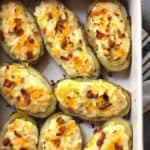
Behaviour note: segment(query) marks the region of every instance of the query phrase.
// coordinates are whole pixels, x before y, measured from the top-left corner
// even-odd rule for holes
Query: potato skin
[[[43,76],[37,71],[31,67],[27,64],[12,64],[8,65],[5,65],[0,67],[0,93],[9,104],[17,109],[25,112],[35,117],[42,118],[46,117],[52,113],[54,112],[56,105],[56,99],[53,92],[53,88]]]
[[[100,62],[105,69],[110,72],[117,72],[125,70],[130,67],[131,57],[131,31],[130,27],[129,18],[125,9],[123,5],[117,0],[110,0],[106,1],[100,0],[101,1],[96,1],[92,3],[89,9],[87,17],[86,28],[90,45],[94,48],[95,51]]]
[[[95,55],[92,51],[85,38],[84,32],[76,16],[67,8],[60,2],[56,0],[44,0],[35,8],[34,15],[41,30],[46,48],[49,53],[54,59],[64,70],[69,76],[77,77],[93,77],[95,78],[99,76],[100,72],[100,66],[98,61]]]
[[[95,80],[97,79],[84,79],[74,78],[72,79],[67,79],[61,80],[56,84],[55,89],[55,94],[59,104],[59,106],[63,112],[72,116],[78,117],[84,120],[92,122],[98,122],[110,119],[114,117],[121,117],[125,116],[129,113],[131,106],[131,97],[129,92],[119,86],[101,79]]]
[[[43,125],[40,131],[39,145],[38,150],[47,150],[51,149],[56,150],[62,149],[69,150],[81,150],[82,144],[82,135],[80,129],[76,123],[71,117],[66,115],[62,113],[57,113],[50,117],[49,117]],[[49,140],[48,142],[45,138],[48,138]],[[69,140],[69,136],[71,139],[73,140]],[[68,141],[69,143],[64,143]]]
[[[126,142],[126,149],[131,150],[132,150],[132,141],[133,133],[131,124],[126,120],[121,118],[114,118],[104,123],[104,125],[98,130],[96,130],[92,136],[83,149],[84,150],[91,150],[94,146],[94,150],[100,150],[98,149],[107,145],[105,144],[109,142],[107,142],[105,142],[105,138],[108,141],[108,136],[110,141],[110,139],[111,138],[111,145],[110,142],[109,145],[110,147],[106,147],[111,149],[112,148],[111,146],[115,146],[115,149],[119,150],[124,148],[122,144],[124,144],[125,143],[125,139],[127,140]],[[121,137],[120,136],[120,140],[118,143],[117,139],[118,134],[120,134],[120,133],[124,133],[124,136],[122,136],[122,143],[119,143],[121,141]],[[121,128],[124,129],[123,132],[120,131]],[[114,130],[115,128],[115,133],[114,133],[110,130]],[[108,131],[112,133],[109,135],[108,132]],[[91,141],[93,141],[92,144],[91,143],[90,145]],[[109,136],[112,135],[112,137]],[[118,126],[118,130],[117,128]]]
[[[16,0],[6,0],[8,1],[1,2],[0,5],[1,6],[0,13],[0,43],[2,47],[8,56],[12,59],[19,62],[26,62],[31,64],[35,64],[40,57],[44,54],[44,50],[43,41],[41,37],[40,32],[37,25],[35,20],[31,13],[23,5],[20,1]]]
[[[1,131],[0,138],[0,149],[4,149],[2,147],[7,144],[6,142],[5,135],[8,131],[8,126],[13,123],[18,119],[19,120],[26,121],[23,123],[27,122],[31,123],[33,128],[36,132],[35,133],[32,129],[33,132],[31,132],[31,130],[29,131],[33,134],[34,133],[35,135],[36,133],[36,141],[37,143],[35,145],[35,150],[36,148],[38,143],[38,139],[39,133],[38,128],[36,122],[33,118],[30,117],[26,114],[22,112],[18,112],[14,113],[11,115],[10,116],[8,119],[8,120],[4,125]],[[17,127],[14,132],[16,132],[13,134],[15,134],[17,138],[18,135],[18,139],[19,138],[23,138],[21,137],[19,137],[19,134],[22,134],[20,133],[15,133],[17,132]],[[20,126],[21,128],[21,123]],[[11,137],[6,137],[9,138]],[[9,140],[11,143],[10,139]],[[31,125],[30,126],[31,128]]]

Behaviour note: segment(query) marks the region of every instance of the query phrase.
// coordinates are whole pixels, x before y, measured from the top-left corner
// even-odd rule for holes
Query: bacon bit
[[[53,18],[53,17],[51,13],[49,13],[48,16],[48,20],[54,19]]]
[[[7,88],[14,88],[16,84],[14,84],[16,83],[7,79],[5,79],[3,86]]]
[[[102,13],[106,13],[107,11],[106,7],[105,9],[104,7],[101,11]]]
[[[19,18],[15,18],[14,21],[16,24],[15,28],[14,26],[14,30],[13,33],[14,33],[18,36],[22,36],[20,35],[24,34],[24,30],[21,28],[22,20]]]
[[[123,150],[123,146],[118,144],[119,143],[115,143],[114,147],[115,145],[115,150]]]
[[[58,117],[56,121],[59,125],[61,125],[65,123],[64,119],[62,117]]]
[[[20,137],[22,136],[16,131],[14,131],[15,136]]]
[[[16,26],[14,29],[14,33],[18,36],[20,36],[24,34],[24,30],[19,27]]]
[[[98,94],[95,94],[91,92],[93,91],[89,90],[86,92],[86,96],[89,98],[97,98],[98,96]]]
[[[109,47],[112,48],[116,45],[115,41],[112,41],[110,38],[109,43]]]
[[[8,146],[10,143],[10,142],[9,138],[5,138],[5,140],[4,138],[2,142],[4,146]]]
[[[31,102],[30,94],[29,93],[28,94],[26,90],[22,89],[21,90],[21,94],[23,95],[25,102],[26,100],[26,102],[28,106]]]
[[[67,110],[69,110],[67,111],[71,113],[74,112],[72,108],[70,106]]]
[[[108,101],[109,99],[108,95],[104,93],[103,96],[102,96],[105,101]]]
[[[119,17],[119,14],[116,12],[114,12],[114,15],[118,17]]]
[[[65,61],[68,61],[70,59],[67,57],[62,56],[59,58]]]
[[[60,133],[63,134],[64,133],[66,129],[65,126],[63,126],[59,128]]]
[[[28,40],[32,45],[34,43],[34,39],[30,36],[29,35]]]
[[[108,19],[110,22],[112,20],[112,16],[109,16]]]
[[[59,148],[61,143],[60,139],[56,139],[52,140],[53,144],[57,147],[55,148]]]
[[[5,40],[4,34],[2,30],[0,30],[0,40],[3,41]]]
[[[61,31],[64,26],[65,21],[66,23],[66,19],[64,19],[60,18],[57,23],[55,29],[56,32],[60,32],[58,31],[62,32]]]
[[[125,33],[123,33],[119,35],[119,39],[120,37],[121,39],[126,37]]]
[[[109,101],[109,98],[107,94],[105,94],[101,96],[103,100],[102,102],[102,106],[101,106],[98,108],[102,110],[107,108],[111,106],[112,105]]]
[[[56,136],[61,136],[63,134],[59,132],[60,133],[56,133]]]
[[[34,58],[34,56],[32,52],[33,51],[28,51],[26,54],[28,60],[30,60]]]
[[[16,25],[17,26],[21,26],[22,22],[23,21],[19,18],[15,18],[14,21]]]
[[[63,42],[62,40],[61,48],[64,49],[67,47],[68,41],[67,43],[67,38],[64,38]]]
[[[101,39],[106,35],[101,32],[97,30],[96,33],[96,38]]]
[[[96,143],[99,148],[101,148],[101,147],[104,142],[105,137],[105,133],[103,132],[101,132],[101,136]]]
[[[71,54],[67,55],[70,57],[73,57],[73,55]]]

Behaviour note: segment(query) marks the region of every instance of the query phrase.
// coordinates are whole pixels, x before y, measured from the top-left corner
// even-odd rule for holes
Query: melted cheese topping
[[[42,128],[40,136],[39,147],[40,150],[81,150],[82,140],[82,138],[79,127],[77,125],[74,120],[73,121],[70,117],[63,115],[57,115],[54,117],[50,118],[51,120],[48,119],[48,120],[44,125]]]
[[[11,65],[2,67],[1,66],[0,73],[0,86],[2,90],[2,94],[11,105],[16,107],[18,109],[33,113],[41,113],[46,111],[52,102],[53,96],[51,89],[48,84],[37,72],[33,72],[29,70],[29,69],[22,65],[16,64]]]
[[[85,147],[84,150],[130,150],[129,147],[129,137],[125,130],[124,126],[120,125],[110,125],[112,126],[108,126],[97,132],[93,135]]]
[[[38,131],[35,125],[32,123],[28,121],[26,121],[22,119],[15,119],[14,121],[7,126],[7,130],[3,139],[3,143],[2,150],[33,150],[37,150],[38,138]]]
[[[119,66],[124,64],[124,62],[128,60],[128,58],[130,51],[130,30],[129,23],[126,12],[121,4],[113,2],[98,2],[89,12],[87,24],[87,29],[89,36],[93,42],[92,45],[95,45],[95,49],[98,57],[103,65],[105,66],[110,63],[110,65],[112,64],[119,67]]]
[[[98,80],[85,81],[81,82],[76,80],[66,79],[67,80],[60,81],[57,86],[55,90],[55,94],[60,104],[61,105],[69,112],[71,112],[75,114],[80,114],[81,116],[85,116],[89,118],[106,117],[111,117],[119,114],[123,111],[129,107],[128,97],[129,95],[124,90],[119,87],[100,79]]]
[[[4,46],[4,48],[6,51],[12,58],[23,61],[32,62],[38,59],[41,54],[42,41],[38,30],[33,18],[22,5],[18,2],[12,1],[10,1],[1,5],[0,18],[0,35],[2,43]]]
[[[47,49],[56,61],[57,63],[61,65],[64,70],[70,75],[75,76],[87,76],[89,77],[94,75],[98,73],[99,69],[99,65],[96,59],[96,58],[91,51],[90,47],[86,44],[81,27],[79,25],[77,19],[73,13],[66,8],[65,9],[64,5],[55,0],[46,0],[41,2],[41,3],[36,9],[34,14],[41,29]]]

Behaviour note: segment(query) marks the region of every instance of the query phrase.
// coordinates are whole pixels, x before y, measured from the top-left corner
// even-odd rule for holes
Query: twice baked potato
[[[82,136],[80,130],[80,129],[76,123],[71,117],[61,113],[56,113],[58,114],[55,114],[51,117],[47,119],[47,120],[42,127],[41,132],[40,130],[39,146],[38,150],[81,150],[82,144]]]
[[[90,121],[98,121],[105,120],[109,119],[113,117],[119,116],[121,117],[127,115],[130,109],[131,105],[131,98],[129,93],[124,89],[114,84],[101,79],[96,80],[88,79],[66,79],[59,81],[56,85],[55,90],[55,94],[58,101],[61,109],[62,109],[62,111],[70,115],[79,117],[80,118]]]
[[[111,0],[103,1],[105,0],[101,0],[93,3],[90,8],[88,12],[87,20],[86,25],[86,30],[89,38],[89,42],[94,49],[100,62],[108,72],[116,72],[124,70],[128,68],[130,64],[131,50],[131,35],[129,19],[126,11],[124,7],[119,1],[115,0]]]
[[[103,127],[95,132],[86,145],[83,150],[132,150],[132,128],[129,122],[123,119],[119,118],[115,118],[105,123]]]
[[[33,17],[30,13],[22,4],[19,0],[7,0],[3,2],[0,2],[0,42],[3,48],[8,55],[14,60],[20,61],[22,62],[35,63],[43,53],[44,52],[42,39],[38,28]]]
[[[46,117],[50,114],[55,110],[56,102],[55,96],[54,96],[52,87],[44,77],[38,72],[37,71],[26,64],[11,64],[9,65],[5,65],[0,67],[0,93],[6,100],[9,104],[17,109],[25,112],[33,116],[38,117],[42,117],[40,118]]]
[[[84,32],[81,27],[75,15],[60,2],[56,0],[43,0],[35,9],[34,15],[41,30],[43,36],[44,42],[48,51],[50,54],[55,60],[65,71],[68,75],[72,76],[93,77],[97,77],[99,76],[100,68],[99,64],[96,58],[91,49],[87,43],[84,36]]]
[[[22,113],[16,113],[12,115],[11,115],[8,120],[6,124],[4,126],[1,132],[0,147],[1,150],[37,150],[38,140],[38,135],[39,135],[37,126],[34,120],[28,116]]]

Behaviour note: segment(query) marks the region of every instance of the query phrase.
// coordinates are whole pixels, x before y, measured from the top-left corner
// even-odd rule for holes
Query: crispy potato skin
[[[71,79],[67,79],[61,80],[56,84],[55,89],[55,94],[58,101],[60,107],[63,112],[72,116],[78,117],[84,120],[86,120],[92,122],[98,122],[110,119],[114,117],[121,117],[125,116],[129,113],[131,106],[131,97],[129,92],[119,86],[101,79],[96,80],[92,79],[84,79],[75,78]]]
[[[99,148],[105,149],[114,149],[115,146],[115,150],[125,149],[130,150],[132,150],[132,137],[133,137],[132,133],[133,133],[131,124],[126,120],[121,118],[113,118],[105,123],[99,130],[96,130],[92,136],[83,149],[84,150],[92,150],[93,147],[94,149],[95,150],[99,150]],[[119,137],[119,141],[118,139],[117,137]]]
[[[4,125],[1,131],[0,136],[0,149],[3,149],[5,144],[5,147],[7,143],[9,147],[9,145],[8,140],[10,143],[12,139],[10,138],[12,137],[5,137],[8,131],[8,126],[11,124],[15,123],[16,120],[22,120],[25,124],[27,123],[31,123],[30,126],[31,127],[35,130],[34,131],[29,130],[29,133],[34,134],[36,134],[36,140],[35,147],[33,148],[37,149],[38,139],[39,133],[38,128],[36,122],[33,118],[30,117],[26,114],[22,112],[15,112],[17,113],[13,113],[12,116],[11,114],[8,120]],[[17,133],[20,131],[17,131],[17,128],[13,128],[11,132],[14,130],[14,134],[16,137],[14,138],[18,138],[18,140],[23,138],[25,137],[22,137],[19,135],[23,133]],[[20,126],[21,127],[21,123]],[[23,128],[19,128],[21,129]],[[22,144],[21,146],[23,146]]]
[[[56,100],[55,96],[53,92],[53,87],[49,83],[44,77],[44,76],[34,69],[27,64],[12,64],[8,65],[4,65],[0,67],[0,93],[9,104],[17,109],[25,112],[35,117],[42,118],[46,117],[52,113],[54,112],[56,105]]]
[[[54,59],[64,70],[69,76],[71,76],[78,77],[76,76],[85,77],[92,77],[96,78],[99,76],[100,72],[100,66],[98,61],[95,55],[88,44],[86,39],[86,35],[83,30],[76,16],[67,8],[60,2],[56,0],[43,0],[35,9],[34,15],[41,30],[43,36],[44,42],[49,53]]]
[[[38,150],[47,150],[51,149],[56,150],[62,149],[69,150],[81,150],[82,144],[82,135],[80,129],[76,123],[71,117],[66,115],[62,113],[57,113],[50,117],[49,117],[43,125],[40,131],[39,145]],[[50,140],[45,140],[48,138]],[[68,140],[70,139],[72,139],[73,140]],[[67,142],[68,141],[68,143],[64,143]]]
[[[20,62],[26,62],[31,64],[35,64],[38,60],[44,53],[44,50],[43,41],[41,37],[40,32],[37,25],[35,20],[31,13],[27,10],[20,1],[16,0],[9,0],[0,3],[1,8],[0,11],[0,42],[2,47],[8,56],[14,60]]]
[[[92,4],[91,5],[88,12],[86,25],[86,29],[88,36],[89,42],[90,44],[94,49],[100,62],[107,71],[112,72],[116,72],[125,70],[130,67],[131,57],[131,32],[129,20],[127,13],[124,7],[119,1],[115,0],[111,0],[107,1],[101,0],[102,1],[97,1]]]

